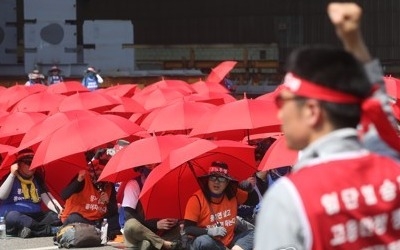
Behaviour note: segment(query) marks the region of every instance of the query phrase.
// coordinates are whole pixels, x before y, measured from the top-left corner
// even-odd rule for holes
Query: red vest
[[[89,220],[98,220],[103,218],[107,212],[107,205],[99,201],[101,193],[96,189],[92,183],[89,173],[85,174],[85,181],[83,190],[79,193],[75,193],[68,198],[65,203],[65,208],[62,214],[61,219],[63,223],[71,213],[79,213],[85,218]],[[105,190],[102,192],[106,192],[110,198],[112,185],[105,185]]]
[[[303,204],[312,235],[311,242],[311,247],[316,250],[335,249],[375,249],[380,246],[387,246],[382,249],[400,249],[400,165],[393,160],[374,154],[368,154],[357,158],[336,160],[309,167],[305,167],[289,177],[297,189]]]

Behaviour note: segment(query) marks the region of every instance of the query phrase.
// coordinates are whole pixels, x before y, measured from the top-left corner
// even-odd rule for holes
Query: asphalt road
[[[7,239],[0,239],[0,249],[3,250],[45,250],[58,249],[58,246],[53,244],[53,237],[30,238],[25,239],[14,237],[7,236]],[[78,248],[81,249],[94,249],[109,250],[124,249],[123,243],[110,242],[105,246],[93,248]]]

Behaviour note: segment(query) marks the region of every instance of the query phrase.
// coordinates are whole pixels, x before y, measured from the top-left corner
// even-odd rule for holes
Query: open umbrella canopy
[[[180,100],[171,104],[154,110],[144,118],[140,125],[144,128],[150,133],[165,132],[172,132],[179,133],[188,134],[195,125],[201,116],[216,106],[208,103],[197,102],[193,102]]]
[[[270,101],[250,99],[245,98],[237,101],[221,105],[203,115],[191,132],[189,136],[194,136],[202,138],[211,138],[237,140],[243,140],[241,139],[252,134],[257,134],[271,132],[279,132],[281,123],[277,117],[277,108],[274,102]]]
[[[43,91],[43,90],[47,87],[40,84],[37,84],[32,86],[16,85],[12,86],[0,92],[0,109],[3,110],[11,110],[11,109],[17,102],[30,95],[36,93]],[[39,87],[35,87],[40,85],[44,87],[43,88]]]
[[[142,114],[148,112],[141,104],[131,98],[125,97],[116,97],[116,99],[120,101],[121,104],[118,105],[105,112],[106,113],[120,115],[129,118],[132,114],[137,113],[138,113]]]
[[[142,89],[141,92],[143,94],[159,89],[163,89],[176,90],[183,93],[188,94],[197,92],[191,87],[191,85],[186,82],[182,80],[170,79],[162,79],[162,80],[151,84]]]
[[[34,125],[24,134],[20,144],[18,148],[17,147],[17,152],[23,149],[32,147],[34,145],[39,143],[43,140],[54,131],[73,120],[85,117],[89,117],[99,115],[99,114],[93,111],[87,110],[69,110],[71,111],[59,112],[53,115],[47,117],[41,121]]]
[[[191,85],[194,90],[198,93],[207,93],[211,92],[218,93],[229,93],[229,90],[220,84],[215,82],[207,82],[199,80],[199,81],[194,83]]]
[[[103,112],[108,110],[120,104],[121,102],[115,98],[106,94],[98,92],[83,92],[77,93],[66,97],[62,101],[59,106],[57,111],[53,112],[54,113],[59,111],[61,112],[71,110],[92,110],[98,112]]]
[[[140,166],[159,163],[166,158],[171,150],[181,147],[195,140],[182,135],[167,135],[163,136],[153,136],[135,141],[121,150],[111,158],[104,168],[99,178],[99,181],[108,181],[115,182],[128,180],[138,175],[133,169]]]
[[[47,113],[53,110],[58,109],[58,107],[61,102],[65,97],[64,95],[51,93],[44,91],[43,92],[35,93],[28,96],[24,98],[14,105],[14,106],[11,111],[12,112],[20,111],[21,112],[40,112]]]
[[[15,150],[15,147],[3,144],[0,144],[0,152],[1,160],[3,163],[3,159],[7,158],[11,151]],[[4,168],[2,164],[0,167],[0,181],[2,180],[4,176],[10,172],[10,168],[9,167],[11,164],[9,166],[5,167]]]
[[[137,84],[119,84],[117,85],[111,86],[103,89],[99,89],[95,91],[98,92],[102,92],[108,94],[112,96],[127,97],[131,97],[136,93],[140,91],[140,89]]]
[[[227,163],[230,175],[234,178],[240,181],[247,178],[256,172],[254,153],[254,147],[249,146],[239,142],[229,141],[212,141],[200,139],[177,149],[172,150],[167,158],[158,166],[152,171],[146,180],[140,195],[140,201],[143,206],[146,219],[157,218],[174,218],[183,219],[185,208],[187,201],[192,194],[199,189],[197,177],[207,174],[210,166],[213,161],[221,161]],[[160,209],[160,204],[162,204],[163,209]]]
[[[50,93],[60,94],[67,95],[71,95],[80,92],[89,92],[89,89],[82,85],[82,83],[78,81],[67,81],[59,83],[50,85],[47,89],[46,91]]]
[[[400,99],[400,79],[394,77],[388,76],[389,77],[384,77],[384,81],[386,89],[387,95],[395,100]]]
[[[141,127],[125,118],[114,115],[96,115],[98,116],[93,116],[75,119],[67,123],[47,136],[38,146],[31,164],[31,169],[71,155],[83,153],[87,151],[122,138],[127,138],[133,135],[145,131]]]
[[[226,76],[235,66],[238,63],[235,61],[224,61],[211,70],[211,71],[206,80],[206,82],[213,83],[220,83]]]
[[[189,95],[183,97],[184,100],[189,101],[204,102],[216,105],[220,105],[236,101],[236,98],[231,95],[227,93],[213,92],[209,92],[205,93],[197,93]]]
[[[31,112],[27,113],[23,112],[14,112],[16,113],[11,113],[5,116],[0,117],[0,143],[10,145],[15,147],[19,146],[20,143],[25,133],[29,131],[31,127],[45,119],[47,117],[44,113]]]
[[[298,151],[292,150],[287,147],[286,140],[283,134],[277,137],[277,138],[267,150],[258,167],[258,170],[265,171],[286,166],[290,166],[294,165],[298,158]]]
[[[131,98],[142,104],[145,109],[149,111],[166,105],[177,99],[181,99],[184,96],[189,94],[178,89],[166,89],[156,88],[155,90],[149,91],[142,91],[137,94]]]

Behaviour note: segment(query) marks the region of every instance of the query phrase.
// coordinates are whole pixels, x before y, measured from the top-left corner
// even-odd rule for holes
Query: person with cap
[[[45,78],[44,75],[39,72],[40,71],[36,69],[29,73],[28,76],[28,80],[25,84],[25,86],[31,86],[35,84],[41,84],[45,85],[45,81],[44,83]]]
[[[287,147],[302,151],[301,157],[293,167],[291,175],[280,178],[266,193],[256,222],[255,243],[255,250],[282,249],[398,249],[400,229],[399,224],[400,190],[399,186],[400,168],[395,159],[366,149],[359,135],[358,124],[373,124],[383,141],[399,153],[399,140],[380,103],[372,94],[376,88],[371,85],[368,74],[379,72],[379,67],[374,71],[367,68],[377,64],[371,57],[362,39],[360,28],[362,9],[355,3],[329,3],[328,13],[339,37],[345,46],[345,50],[336,48],[318,47],[308,47],[295,50],[289,58],[287,65],[288,72],[284,80],[283,86],[275,101],[279,109],[278,116],[282,122],[282,130],[287,140]]]
[[[33,151],[29,149],[23,149],[17,155],[16,162],[10,168],[10,173],[0,187],[0,197],[1,201],[0,208],[0,216],[5,217],[7,234],[23,238],[36,237],[42,237],[55,235],[61,223],[59,216],[63,208],[50,192],[47,191],[44,181],[37,171],[29,169],[31,163],[34,155]],[[49,209],[45,211],[43,204]]]
[[[62,70],[57,66],[55,65],[51,67],[51,68],[48,72],[47,84],[48,86],[54,84],[59,83],[64,81],[62,76],[61,73]]]
[[[116,199],[116,191],[113,183],[109,182],[97,181],[106,164],[111,156],[107,155],[107,149],[98,149],[94,156],[88,160],[88,165],[86,170],[81,170],[61,192],[61,196],[65,203],[65,207],[61,217],[61,219],[64,225],[77,222],[85,223],[94,225],[99,228],[104,218],[106,217],[109,225],[107,235],[110,240],[121,234],[118,218],[118,207]]]
[[[219,249],[224,250],[227,248],[235,250],[249,250],[253,249],[253,230],[235,231],[238,223],[237,216],[237,211],[238,205],[242,204],[248,199],[248,193],[238,187],[238,181],[232,178],[229,174],[229,170],[228,165],[224,162],[216,161],[211,163],[208,174],[198,178],[200,189],[191,196],[187,203],[184,216],[184,229],[186,234],[194,238],[191,244],[191,249]]]
[[[123,233],[125,246],[128,248],[138,248],[142,250],[151,249],[178,249],[179,245],[177,241],[180,237],[178,219],[170,218],[146,220],[145,219],[142,207],[139,200],[139,195],[142,188],[147,177],[155,166],[154,164],[134,168],[135,171],[141,174],[139,176],[127,182],[124,188],[124,197],[121,205],[124,211],[125,219],[125,223]]]
[[[86,87],[91,91],[93,91],[99,88],[99,86],[103,83],[103,79],[93,67],[88,67],[85,72],[85,74],[82,80],[82,85]]]

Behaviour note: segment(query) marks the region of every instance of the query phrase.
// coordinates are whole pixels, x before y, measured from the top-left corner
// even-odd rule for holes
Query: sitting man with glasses
[[[196,192],[190,197],[186,207],[184,218],[184,227],[187,235],[195,237],[191,245],[191,249],[218,249],[225,250],[227,246],[229,249],[240,250],[244,249],[247,250],[253,249],[253,230],[243,231],[239,232],[235,230],[238,222],[237,217],[237,211],[238,205],[242,204],[248,199],[248,193],[238,188],[238,181],[234,180],[229,174],[227,164],[223,162],[213,162],[207,175],[198,178],[201,189]]]

